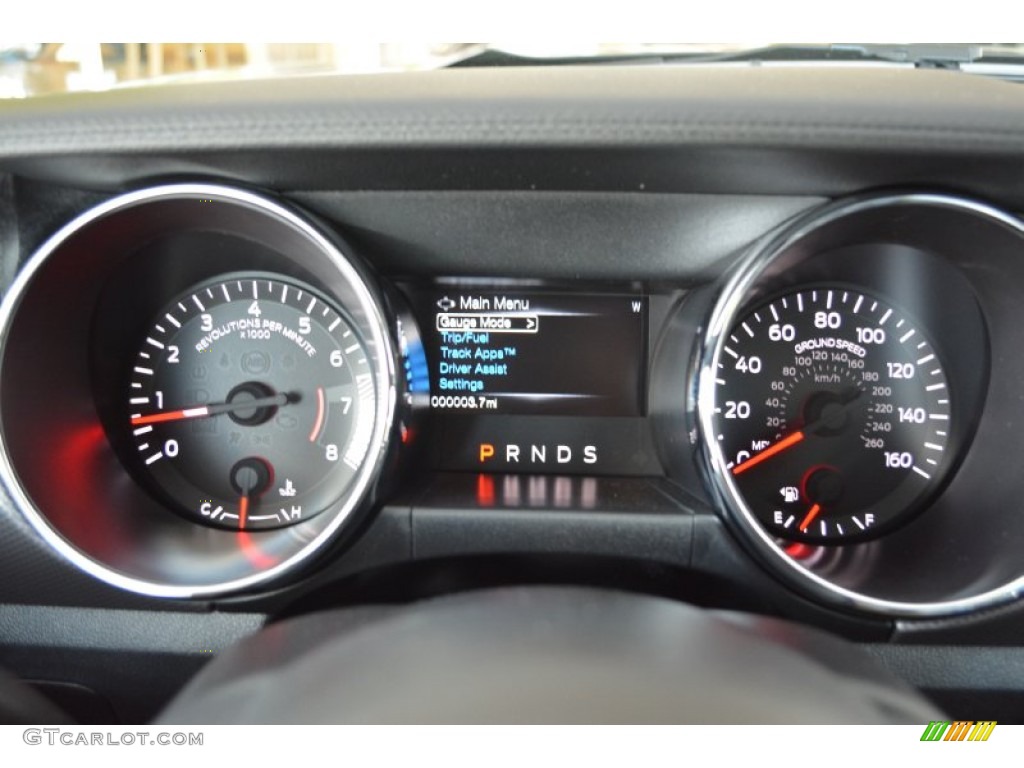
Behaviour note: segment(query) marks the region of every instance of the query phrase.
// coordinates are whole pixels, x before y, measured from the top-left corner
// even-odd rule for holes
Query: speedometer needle
[[[773,445],[768,447],[732,468],[732,474],[737,475],[766,460],[803,440],[805,436],[803,431],[799,431],[791,434]]]
[[[732,468],[732,474],[737,475],[796,444],[802,441],[807,433],[814,434],[818,430],[854,407],[863,393],[860,389],[855,388],[840,394],[840,401],[827,411],[823,410],[822,414],[810,423],[804,425],[802,429],[791,434]]]
[[[268,397],[213,404],[178,410],[133,417],[130,424],[134,426],[212,416],[237,411],[286,405],[293,400],[285,392]]]

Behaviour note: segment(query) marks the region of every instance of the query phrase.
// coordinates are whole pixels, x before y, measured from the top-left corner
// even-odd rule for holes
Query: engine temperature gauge
[[[376,389],[365,343],[347,316],[312,287],[271,275],[239,274],[197,286],[165,306],[146,333],[131,371],[126,406],[140,473],[181,513],[212,526],[241,529],[275,528],[302,521],[327,509],[344,495],[367,456],[374,425]]]

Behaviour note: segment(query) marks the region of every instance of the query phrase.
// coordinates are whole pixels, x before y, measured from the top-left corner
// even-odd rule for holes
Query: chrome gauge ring
[[[396,404],[397,331],[371,273],[339,238],[281,203],[252,192],[213,184],[174,184],[120,195],[82,214],[47,241],[30,259],[0,306],[0,480],[27,520],[54,550],[86,572],[116,586],[152,596],[191,597],[225,594],[271,582],[314,558],[366,512],[392,442]],[[38,346],[40,327],[55,329],[45,349]]]
[[[1024,251],[1024,231],[1018,219],[980,203],[939,195],[915,194],[864,198],[832,204],[801,218],[755,246],[720,283],[700,343],[692,408],[704,479],[722,516],[744,544],[782,579],[835,606],[893,616],[920,617],[965,613],[1013,599],[1024,589],[1024,563],[1017,554],[1003,553],[999,536],[977,527],[981,520],[994,520],[1001,510],[977,510],[977,485],[985,483],[976,458],[1013,435],[982,412],[989,376],[999,376],[1000,358],[989,350],[1018,342],[990,334],[975,296],[1002,290],[998,282],[961,268],[972,259],[1017,259]],[[958,548],[964,557],[951,565],[949,552]],[[978,534],[967,538],[972,515]]]

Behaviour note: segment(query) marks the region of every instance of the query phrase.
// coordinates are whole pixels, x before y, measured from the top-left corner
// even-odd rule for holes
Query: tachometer
[[[720,469],[765,529],[782,539],[829,543],[873,537],[907,519],[939,487],[950,464],[951,395],[944,369],[923,329],[897,307],[860,289],[824,284],[786,293],[756,306],[729,330],[714,374],[712,436],[719,444],[726,463]]]
[[[200,522],[220,527],[243,529],[274,528],[298,522],[322,512],[342,497],[366,458],[373,429],[376,393],[365,342],[350,319],[327,299],[307,285],[266,275],[238,274],[194,287],[164,308],[147,331],[132,368],[126,405],[140,472],[182,513]]]

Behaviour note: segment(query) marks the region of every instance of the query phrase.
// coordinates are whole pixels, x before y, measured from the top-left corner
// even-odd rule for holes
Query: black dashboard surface
[[[844,197],[907,191],[957,195],[1011,212],[1024,209],[1024,91],[1012,83],[953,73],[877,68],[663,66],[474,71],[198,85],[42,99],[0,106],[0,247],[5,288],[35,250],[71,218],[121,193],[173,182],[207,182],[239,187],[285,201],[338,233],[384,283],[436,287],[438,279],[465,278],[574,289],[634,290],[651,299],[652,329],[664,328],[677,307],[724,275],[748,247],[794,217]],[[958,718],[1018,721],[1024,694],[1024,612],[1016,601],[967,615],[896,619],[823,605],[770,572],[726,529],[707,492],[657,469],[624,475],[493,474],[450,471],[424,457],[381,491],[371,513],[311,571],[254,592],[204,600],[163,600],[120,591],[76,570],[45,545],[6,496],[0,514],[0,664],[72,704],[65,683],[93,689],[126,723],[150,718],[208,658],[268,620],[334,606],[403,601],[472,588],[525,583],[584,584],[664,595],[702,605],[792,618],[852,638]]]

